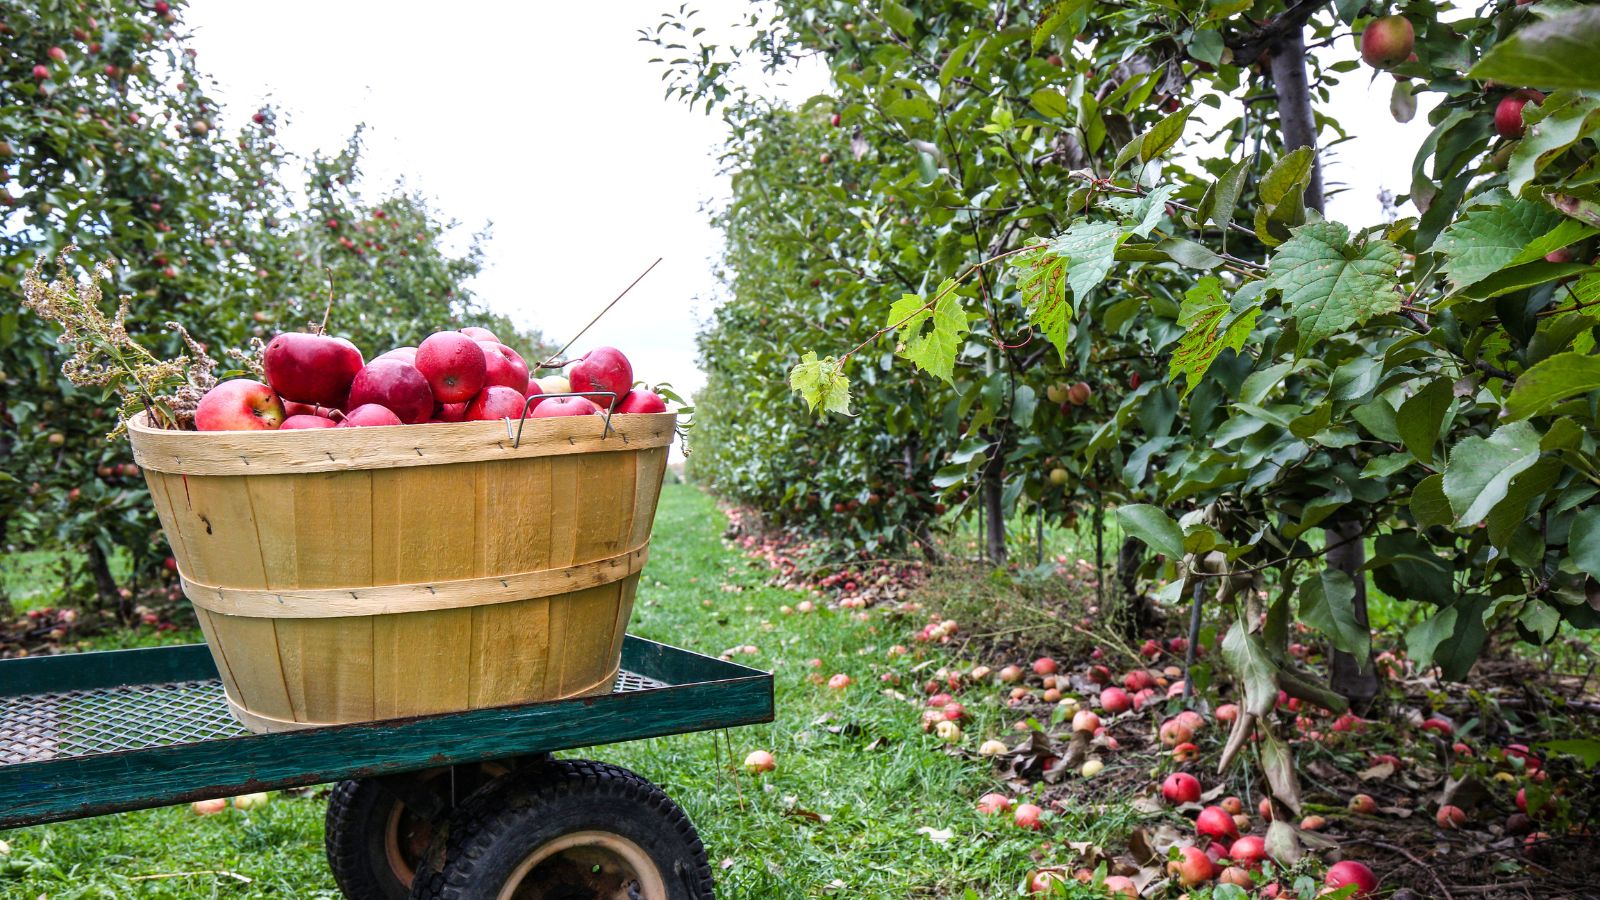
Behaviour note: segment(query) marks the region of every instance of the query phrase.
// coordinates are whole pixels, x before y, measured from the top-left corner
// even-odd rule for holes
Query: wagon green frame
[[[289,788],[771,721],[774,715],[772,674],[629,635],[622,648],[622,676],[612,694],[280,733],[216,735],[227,715],[216,667],[206,647],[200,644],[19,659],[0,662],[0,830],[260,791]],[[130,728],[128,745],[81,752],[60,750],[68,727],[103,727],[125,697],[141,688],[178,691],[198,717],[177,711],[164,725],[173,735],[153,741]],[[29,721],[26,710],[65,709],[48,722]]]

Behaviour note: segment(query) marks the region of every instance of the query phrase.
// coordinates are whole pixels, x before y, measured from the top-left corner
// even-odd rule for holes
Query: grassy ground
[[[847,897],[993,897],[1013,895],[1029,869],[1054,856],[1039,838],[972,812],[973,799],[994,787],[986,766],[955,755],[917,728],[916,711],[879,691],[889,645],[903,643],[921,622],[856,621],[844,610],[782,616],[778,609],[804,596],[764,585],[768,572],[725,546],[719,537],[725,522],[710,499],[687,486],[666,487],[632,631],[712,654],[740,645],[755,645],[760,653],[737,659],[776,672],[778,718],[774,724],[719,733],[672,737],[583,751],[583,755],[627,766],[658,783],[689,812],[708,847],[722,898]],[[7,832],[10,854],[0,857],[0,898],[96,898],[337,897],[322,860],[322,797],[278,795],[263,809],[197,819],[185,806]],[[1096,840],[1125,820],[1119,816],[1055,819],[1047,840]],[[977,717],[962,744],[968,751],[1001,727],[998,704],[968,703]],[[758,778],[737,771],[730,763],[756,748],[770,749],[779,760],[776,773]],[[850,674],[856,683],[842,693],[811,682],[810,675]],[[943,842],[918,829],[951,830]]]

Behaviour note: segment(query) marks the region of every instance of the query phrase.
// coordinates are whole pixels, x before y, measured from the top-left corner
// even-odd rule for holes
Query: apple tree
[[[1068,378],[1097,383],[1091,414],[1071,423],[1027,421],[1010,435],[945,431],[940,472],[964,465],[1029,477],[1015,451],[1029,433],[1051,433],[1042,450],[1070,460],[1079,493],[1103,471],[1122,526],[1155,553],[1142,572],[1166,578],[1163,600],[1208,605],[1229,618],[1221,651],[1246,696],[1227,758],[1254,736],[1277,802],[1299,808],[1287,747],[1266,719],[1280,691],[1335,710],[1372,699],[1371,633],[1363,600],[1369,583],[1418,609],[1405,641],[1416,663],[1462,678],[1496,631],[1543,644],[1563,630],[1600,627],[1600,490],[1595,243],[1600,214],[1594,176],[1600,76],[1585,57],[1600,31],[1600,9],[1555,3],[1485,5],[1282,2],[1055,4],[1044,10],[931,1],[878,6],[783,4],[748,47],[683,52],[695,27],[682,13],[665,20],[655,39],[677,55],[675,89],[697,100],[751,59],[773,67],[814,55],[831,68],[834,104],[873,180],[832,179],[858,220],[836,222],[835,254],[875,289],[811,311],[789,341],[790,384],[813,411],[855,415],[853,443],[884,434],[875,397],[860,388],[896,380],[882,361],[893,352],[903,381],[934,386],[984,424],[1008,419],[1017,393],[983,389],[996,371],[1039,393]],[[1361,229],[1324,218],[1321,152],[1345,133],[1317,107],[1340,77],[1384,79],[1397,118],[1413,118],[1418,96],[1437,95],[1407,197],[1421,214]],[[1293,622],[1319,630],[1339,652],[1328,687],[1317,683],[1285,651]],[[886,241],[870,224],[874,188],[898,199],[912,220],[935,230],[909,246]],[[863,263],[904,253],[939,258],[902,292]],[[760,106],[730,89],[720,102],[735,125],[761,115]],[[999,361],[1024,340],[1050,348],[1024,368]],[[1139,378],[1112,392],[1104,376],[1132,363]],[[1363,62],[1306,48],[1357,45]],[[983,442],[969,458],[961,440]]]
[[[207,80],[184,37],[179,4],[0,3],[0,183],[0,288],[20,299],[22,276],[42,257],[51,260],[70,243],[82,265],[113,260],[111,294],[130,297],[130,329],[158,356],[176,355],[181,344],[164,323],[178,320],[220,360],[222,351],[323,316],[332,273],[337,302],[331,325],[370,352],[418,339],[429,327],[466,316],[511,334],[509,323],[486,316],[462,285],[480,265],[478,241],[459,257],[441,250],[440,238],[450,227],[416,193],[400,190],[365,198],[359,189],[359,136],[338,153],[305,159],[307,191],[303,197],[285,183],[300,163],[276,142],[277,110],[245,111],[231,128],[206,89]],[[122,589],[155,583],[166,554],[147,495],[125,444],[104,440],[115,421],[108,398],[73,388],[61,373],[56,331],[14,304],[0,312],[0,538],[9,548],[63,550],[67,595],[127,606]],[[132,584],[119,584],[109,560],[120,552],[132,561]]]

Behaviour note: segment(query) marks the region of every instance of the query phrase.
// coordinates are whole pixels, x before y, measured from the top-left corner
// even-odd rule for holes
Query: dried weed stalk
[[[118,426],[107,438],[123,435],[129,420],[143,411],[154,427],[193,430],[194,413],[201,396],[217,383],[213,371],[218,363],[176,322],[165,323],[180,336],[192,355],[162,360],[136,341],[126,329],[130,298],[121,296],[115,316],[108,319],[102,309],[101,281],[109,281],[114,262],[97,263],[89,280],[72,278],[71,254],[78,248],[69,244],[60,254],[57,278],[47,282],[42,276],[42,257],[25,277],[23,307],[63,328],[57,342],[72,350],[61,370],[71,383],[81,388],[97,387],[120,398]]]

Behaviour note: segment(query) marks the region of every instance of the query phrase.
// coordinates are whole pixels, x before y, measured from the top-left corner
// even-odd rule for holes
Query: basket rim
[[[165,474],[235,476],[347,471],[530,458],[598,452],[636,451],[669,446],[675,436],[678,412],[612,414],[607,431],[604,416],[531,417],[522,423],[520,444],[512,420],[280,431],[184,431],[152,428],[143,412],[128,421],[128,433],[136,462],[144,469]]]

